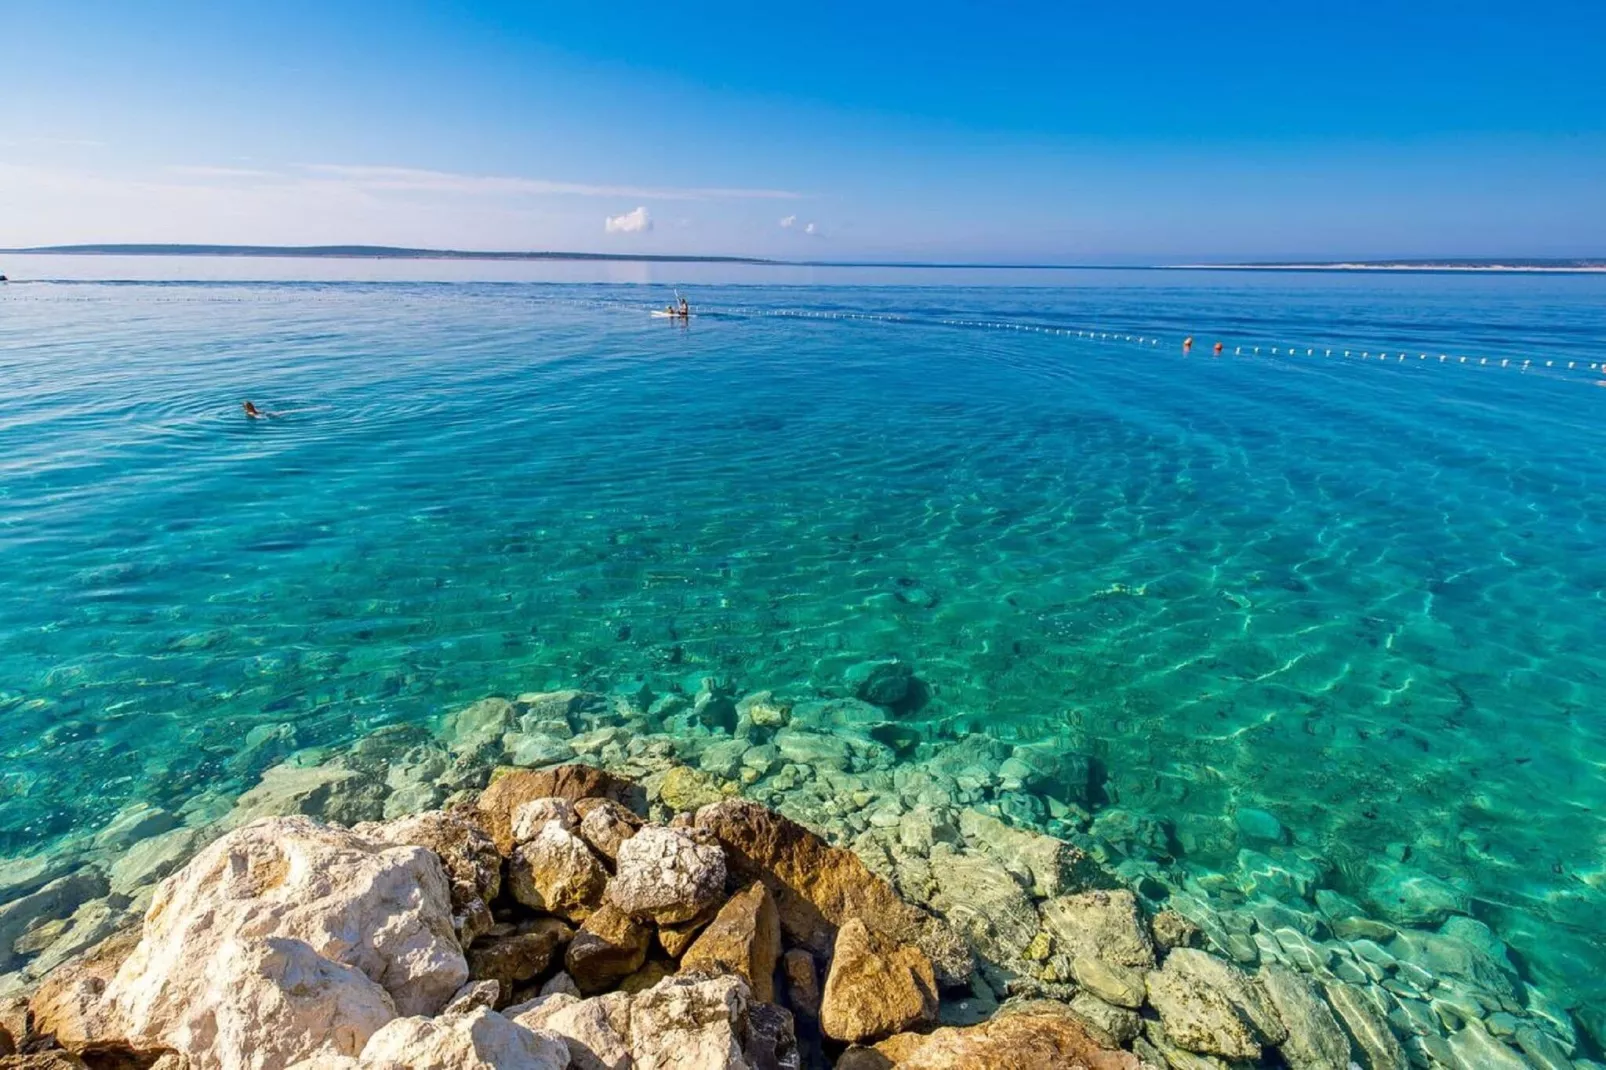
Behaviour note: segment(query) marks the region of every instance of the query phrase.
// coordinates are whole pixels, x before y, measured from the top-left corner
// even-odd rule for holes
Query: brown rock
[[[509,889],[517,902],[536,910],[555,914],[580,923],[601,905],[609,874],[580,837],[564,830],[558,822],[548,822],[533,839],[516,847],[509,861],[508,874]]]
[[[468,807],[449,811],[430,811],[382,823],[366,823],[353,828],[359,835],[387,844],[419,846],[434,852],[441,860],[448,879],[454,927],[465,948],[479,935],[489,929],[492,921],[488,904],[497,897],[501,884],[501,858],[494,843],[480,822],[478,812]]]
[[[820,1022],[827,1037],[852,1043],[870,1041],[936,1021],[937,987],[931,962],[918,948],[898,944],[854,918],[840,926],[824,991]]]
[[[619,845],[642,827],[642,819],[622,805],[610,799],[585,799],[575,803],[575,809],[580,818],[579,834],[596,851],[611,862],[616,859]]]
[[[86,1064],[78,1058],[64,1051],[47,1051],[42,1053],[0,1057],[0,1070],[87,1070]]]
[[[471,980],[496,980],[500,985],[499,1007],[511,1000],[514,986],[535,979],[547,970],[560,947],[571,939],[573,934],[569,926],[554,918],[542,918],[526,924],[517,932],[503,936],[482,937],[467,953]]]
[[[772,896],[762,882],[756,881],[725,903],[711,923],[684,954],[680,964],[681,972],[734,973],[746,980],[756,1000],[772,1004],[775,1000],[773,977],[781,949],[778,913]]]
[[[782,962],[786,985],[788,1002],[794,1012],[808,1019],[817,1020],[820,1013],[821,994],[815,960],[811,953],[801,947],[785,951]]]
[[[29,1001],[30,1038],[53,1038],[61,1047],[76,1050],[92,1043],[120,1039],[107,1036],[107,1010],[101,1001],[106,986],[139,943],[140,929],[131,928],[110,937],[80,959],[62,966],[48,975]]]
[[[665,978],[674,975],[674,963],[666,963],[659,960],[649,960],[639,969],[619,982],[618,991],[632,994],[652,988]]]
[[[565,968],[583,995],[594,995],[611,989],[621,979],[633,973],[643,965],[652,936],[651,930],[610,904],[603,904],[577,931],[565,954]]]
[[[904,1033],[879,1043],[873,1049],[900,1070],[1080,1070],[1141,1070],[1144,1064],[1132,1053],[1106,1047],[1093,1038],[1081,1023],[1061,1006],[1034,1002],[975,1026],[963,1028],[944,1027],[927,1034]]]
[[[16,1050],[15,1042],[11,1033],[4,1025],[0,1025],[0,1056],[7,1056],[15,1054]]]
[[[890,883],[872,873],[853,852],[833,847],[801,825],[747,800],[732,799],[701,809],[696,824],[716,835],[726,850],[727,865],[738,878],[763,880],[776,900],[782,930],[790,940],[824,957],[831,953],[838,927],[853,917],[898,942],[917,945],[930,957],[939,979],[946,984],[963,982],[974,968],[971,953],[962,939],[944,921],[901,901]]]
[[[10,1034],[15,1042],[19,1043],[28,1035],[28,997],[18,994],[0,998],[0,1026]]]
[[[513,814],[521,804],[541,798],[558,797],[574,802],[589,798],[606,798],[627,805],[638,789],[630,782],[590,766],[569,764],[538,770],[516,769],[494,778],[478,799],[477,806],[499,851],[506,855],[513,849],[512,824]]]
[[[697,916],[688,921],[670,924],[660,924],[657,928],[657,935],[661,948],[672,958],[679,959],[695,941],[704,928],[711,922],[718,912],[719,905],[716,901]]]

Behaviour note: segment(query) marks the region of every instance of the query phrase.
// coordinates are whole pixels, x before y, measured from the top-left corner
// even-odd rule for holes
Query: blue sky
[[[778,7],[748,4],[318,3],[0,2],[0,246],[91,241],[402,244],[478,248],[746,254],[795,258],[1071,262],[1440,255],[1606,255],[1606,5],[1586,2],[1273,4],[896,3]]]

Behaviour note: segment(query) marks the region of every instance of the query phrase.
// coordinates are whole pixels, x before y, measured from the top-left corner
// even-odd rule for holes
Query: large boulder
[[[380,843],[423,847],[435,853],[442,863],[448,878],[454,925],[462,945],[466,948],[477,935],[488,930],[492,923],[489,906],[500,891],[502,860],[494,843],[471,811],[429,811],[383,823],[369,823],[358,826],[352,831]]]
[[[453,752],[470,753],[489,748],[499,748],[503,734],[512,728],[515,722],[515,709],[510,701],[498,697],[488,697],[452,713],[446,719],[444,735]]]
[[[355,976],[369,979],[400,1014],[436,1014],[469,976],[452,924],[449,886],[439,858],[421,847],[381,845],[345,830],[294,817],[261,820],[232,832],[205,848],[191,863],[157,888],[140,940],[107,987],[105,996],[113,1031],[132,1039],[160,1042],[202,1061],[213,1058],[222,1034],[196,1025],[208,1018],[250,1010],[221,978],[234,975],[261,991],[258,1006],[278,1008],[272,985],[310,978],[355,1004],[378,1004],[375,994],[356,995]],[[296,1020],[301,1034],[275,1036],[275,1045],[311,1051],[335,1041],[316,1030],[344,1028],[337,1016],[310,1008]],[[260,1021],[257,1028],[285,1034],[282,1022]],[[241,1020],[238,1029],[248,1035],[253,1023]],[[313,960],[321,957],[330,963],[328,970]],[[294,1004],[294,991],[282,997]]]
[[[726,975],[709,978],[675,975],[636,995],[631,1002],[630,1033],[634,1070],[759,1070],[764,1067],[797,1067],[795,1043],[788,1028],[760,1031],[756,1037],[753,1025],[754,1004],[745,983],[738,977]]]
[[[723,893],[727,872],[725,855],[719,846],[701,842],[679,829],[648,826],[618,846],[615,877],[607,883],[607,900],[623,911],[638,919],[662,924],[689,921],[718,901]]]
[[[632,801],[639,798],[640,790],[629,781],[587,765],[570,764],[536,770],[512,769],[495,776],[479,797],[476,804],[499,851],[507,855],[513,847],[512,823],[514,812],[524,803],[543,798],[558,797],[573,802],[590,798],[607,798],[629,807]]]
[[[575,809],[580,818],[579,834],[597,852],[610,862],[616,860],[619,846],[637,832],[643,825],[642,819],[621,804],[609,799],[584,799],[576,804]]]
[[[556,914],[576,922],[582,922],[600,906],[608,877],[607,871],[581,838],[565,829],[559,821],[548,821],[533,839],[516,847],[508,863],[508,886],[517,902],[536,910]]]
[[[936,981],[930,961],[917,947],[899,944],[867,927],[862,920],[855,918],[840,926],[824,990],[821,1017],[822,1029],[827,1036],[851,1043],[862,1043],[935,1022],[938,1003]]]
[[[1057,1003],[1032,1002],[999,1014],[987,1022],[964,1028],[942,1027],[928,1034],[902,1033],[877,1044],[874,1050],[883,1060],[881,1065],[894,1065],[900,1070],[971,1070],[978,1067],[993,1070],[1049,1070],[1053,1068],[1088,1070],[1143,1070],[1145,1065],[1132,1053],[1108,1047],[1093,1037],[1076,1016]]]
[[[536,1032],[482,1007],[465,1014],[437,1018],[410,1017],[396,1019],[370,1037],[357,1064],[361,1070],[401,1067],[416,1070],[565,1070],[570,1061],[568,1048],[558,1036],[544,1032]]]
[[[1178,959],[1179,951],[1173,951],[1162,969],[1150,972],[1146,979],[1148,1000],[1158,1016],[1166,1038],[1171,1044],[1190,1052],[1233,1059],[1258,1060],[1262,1053],[1261,1039],[1255,1028],[1231,999]]]
[[[573,1070],[629,1070],[632,1064],[630,1048],[630,1020],[631,996],[618,992],[583,1000],[566,994],[543,997],[519,1009],[513,1020],[528,1028],[544,1030],[562,1038],[567,1046]]]
[[[139,929],[131,928],[109,938],[84,956],[53,971],[43,980],[28,1002],[23,1025],[31,1019],[31,1028],[15,1030],[19,1040],[25,1032],[36,1037],[49,1038],[64,1048],[77,1051],[90,1044],[117,1041],[106,1021],[105,988],[140,941]]]
[[[781,951],[781,937],[778,914],[773,897],[763,883],[755,881],[728,901],[682,956],[680,966],[681,972],[734,973],[745,980],[756,999],[764,1003],[775,1002],[773,977]]]
[[[962,853],[940,841],[932,847],[930,872],[938,890],[930,899],[930,905],[967,937],[985,959],[1019,975],[1031,972],[1024,955],[1040,930],[1040,918],[1029,895],[998,859],[979,853]]]
[[[1080,849],[1054,837],[1008,825],[998,819],[971,809],[960,811],[958,822],[960,833],[968,843],[999,859],[1012,872],[1018,874],[1029,891],[1038,898],[1047,898],[1078,891],[1103,880],[1096,863]]]
[[[1329,1007],[1302,977],[1287,968],[1268,964],[1259,972],[1259,986],[1286,1028],[1286,1037],[1277,1045],[1291,1070],[1346,1070],[1350,1064],[1351,1046]]]
[[[724,846],[728,865],[743,880],[761,880],[775,897],[782,929],[792,943],[804,946],[823,958],[832,952],[838,927],[853,917],[898,942],[919,946],[931,960],[940,983],[962,984],[972,972],[973,962],[968,946],[950,927],[928,913],[902,901],[890,883],[871,872],[853,852],[832,846],[798,823],[749,801],[734,799],[703,808],[696,816],[697,826],[714,834]]]

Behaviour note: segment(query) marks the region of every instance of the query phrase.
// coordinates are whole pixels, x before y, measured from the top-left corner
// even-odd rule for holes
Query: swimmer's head
[[[245,400],[242,405],[244,413],[249,417],[254,418],[260,417],[261,413],[250,400]]]

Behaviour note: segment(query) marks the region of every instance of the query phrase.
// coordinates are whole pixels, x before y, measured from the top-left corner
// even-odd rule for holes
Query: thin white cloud
[[[230,179],[245,179],[278,178],[273,172],[257,169],[202,165],[175,165],[167,168],[168,172],[186,177],[205,179],[211,178]]]
[[[658,200],[729,200],[738,199],[783,200],[802,199],[804,195],[793,191],[749,188],[653,187],[599,185],[507,176],[477,175],[400,167],[330,164],[309,164],[302,168],[314,174],[345,180],[366,188],[378,190],[412,190],[439,193],[561,195]]]
[[[819,232],[815,223],[809,222],[804,228],[804,233],[808,235],[818,235]]]
[[[790,229],[796,224],[797,216],[793,214],[784,217],[779,220],[779,226],[783,228]]]
[[[631,211],[617,216],[605,218],[605,233],[639,233],[652,230],[652,222],[647,209],[641,205]]]

